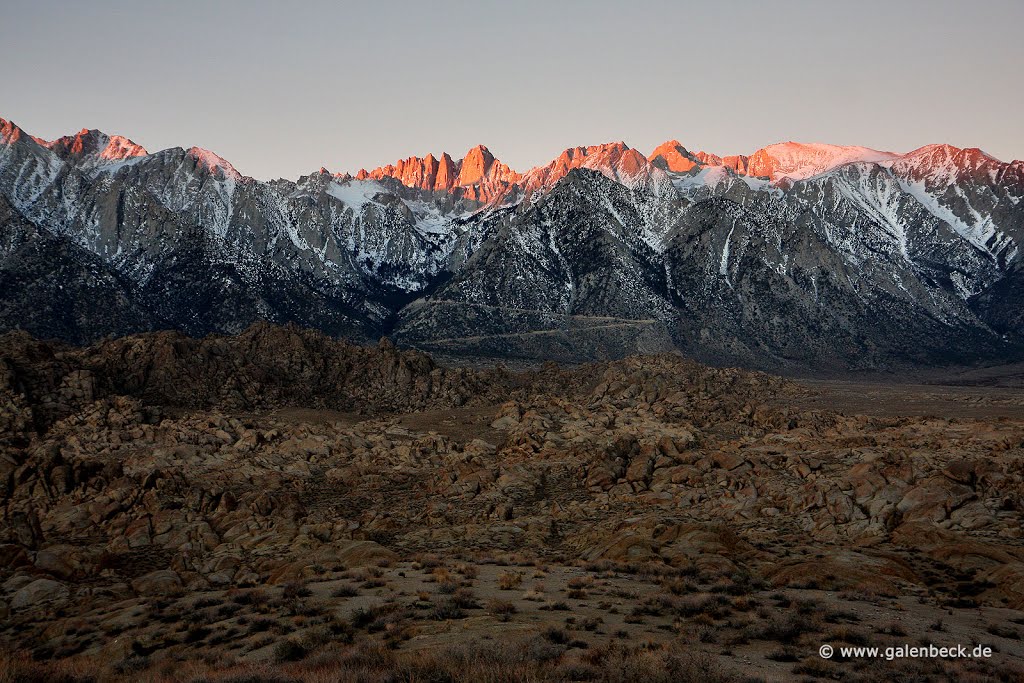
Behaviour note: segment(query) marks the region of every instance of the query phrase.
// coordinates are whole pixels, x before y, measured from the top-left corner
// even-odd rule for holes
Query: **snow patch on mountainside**
[[[994,259],[1009,239],[1005,234],[1001,233],[990,217],[983,217],[964,200],[965,204],[975,220],[971,223],[967,223],[925,189],[925,182],[911,182],[904,179],[898,179],[901,189],[915,199],[933,215],[948,224],[965,239]]]
[[[898,183],[887,174],[881,177],[872,175],[873,165],[868,163],[859,163],[843,171],[835,173],[830,176],[843,197],[861,210],[884,230],[893,242],[897,251],[904,260],[909,260],[907,225],[900,211],[900,205],[903,198]]]
[[[350,180],[345,182],[331,181],[327,188],[327,194],[343,202],[346,206],[350,207],[356,216],[361,214],[364,206],[371,203],[376,203],[375,196],[389,191],[378,182],[370,180]]]
[[[62,160],[50,151],[31,140],[26,141],[19,131],[10,134],[5,144],[0,147],[0,178],[11,179],[3,188],[12,204],[22,212],[28,213],[31,208],[57,180],[64,168]]]
[[[145,160],[146,156],[132,156],[96,165],[94,169],[94,174],[105,173],[115,173],[123,168],[133,166]]]
[[[725,166],[705,166],[698,171],[687,174],[670,174],[671,181],[675,188],[684,196],[691,197],[699,191],[705,189],[712,191],[723,185],[727,187],[736,182],[742,182],[751,190],[759,192],[766,192],[781,196],[783,191],[776,187],[769,181],[754,177],[741,175],[737,175]]]

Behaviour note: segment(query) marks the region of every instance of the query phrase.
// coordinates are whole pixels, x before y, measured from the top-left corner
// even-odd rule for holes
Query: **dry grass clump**
[[[521,574],[517,572],[511,572],[507,571],[501,573],[498,577],[498,587],[502,590],[513,590],[517,588],[521,585],[523,578]]]
[[[452,597],[447,599],[439,600],[435,602],[430,613],[431,618],[438,621],[446,621],[456,619],[461,619],[466,616],[462,607]]]
[[[331,592],[331,596],[335,598],[345,598],[354,597],[359,594],[359,589],[355,586],[351,584],[342,584],[337,587]]]
[[[501,621],[506,622],[510,620],[511,615],[515,614],[517,610],[514,604],[510,601],[499,599],[492,599],[487,604],[487,612]]]
[[[593,576],[579,576],[569,579],[567,583],[567,587],[573,589],[579,589],[591,587],[595,581]]]
[[[444,565],[444,561],[436,555],[430,554],[426,554],[424,555],[418,555],[414,557],[410,567],[414,570],[423,570],[427,573],[429,573],[435,568]]]
[[[363,608],[358,608],[352,612],[349,622],[353,629],[365,629],[369,634],[393,629],[411,617],[409,610],[396,603],[386,602]]]
[[[467,563],[461,563],[456,569],[457,572],[470,581],[478,577],[479,571],[475,564]]]
[[[308,597],[313,594],[305,583],[300,581],[296,581],[294,582],[290,582],[284,585],[281,597],[285,600],[291,600]]]
[[[451,601],[458,607],[462,609],[479,609],[474,592],[470,588],[460,587],[451,594]]]
[[[530,589],[524,594],[523,599],[532,602],[540,602],[544,600],[545,588],[544,582],[536,581]]]

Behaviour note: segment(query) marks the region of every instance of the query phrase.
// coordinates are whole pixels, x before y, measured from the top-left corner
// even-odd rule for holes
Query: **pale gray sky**
[[[87,127],[127,135],[152,151],[173,146],[208,148],[231,161],[242,172],[259,178],[296,177],[324,166],[335,172],[375,167],[406,156],[447,151],[457,158],[479,142],[518,171],[550,160],[566,147],[622,140],[646,153],[663,140],[677,138],[688,147],[723,154],[745,153],[783,140],[856,144],[902,152],[933,142],[979,147],[1005,160],[1024,157],[1023,0],[813,0],[664,2],[585,0],[490,2],[414,2],[94,1],[4,0],[0,32],[0,60],[8,82],[0,96],[0,113],[36,135],[51,138]]]

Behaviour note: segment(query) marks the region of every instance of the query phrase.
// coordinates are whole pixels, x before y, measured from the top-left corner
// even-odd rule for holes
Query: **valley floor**
[[[414,353],[333,345],[312,333],[273,327],[245,337],[199,342],[145,336],[75,351],[6,335],[1,353],[0,416],[4,488],[0,566],[0,681],[520,681],[780,681],[825,679],[851,681],[1017,681],[1024,675],[1024,420],[1021,396],[1011,388],[785,380],[758,373],[707,368],[673,355],[645,356],[571,369],[447,370]],[[932,645],[992,648],[980,658],[885,657],[886,647]],[[879,647],[879,656],[843,655],[842,647]],[[185,393],[176,393],[187,369],[197,370]]]

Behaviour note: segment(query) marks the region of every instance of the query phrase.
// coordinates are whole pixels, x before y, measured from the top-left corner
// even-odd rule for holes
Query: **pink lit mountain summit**
[[[517,172],[479,145],[457,159],[447,153],[413,156],[355,175],[320,170],[298,179],[263,182],[244,176],[218,154],[195,147],[149,152],[127,138],[88,130],[47,142],[0,118],[0,326],[81,343],[105,335],[171,327],[193,334],[237,331],[257,320],[290,321],[363,340],[387,333],[401,343],[448,354],[581,360],[676,348],[700,359],[770,368],[914,366],[1024,357],[1023,270],[1019,247],[1024,236],[1024,162],[1002,162],[980,151],[935,144],[902,155],[862,147],[784,142],[734,157],[693,150],[672,139],[646,155],[622,142],[568,148],[547,164]]]

